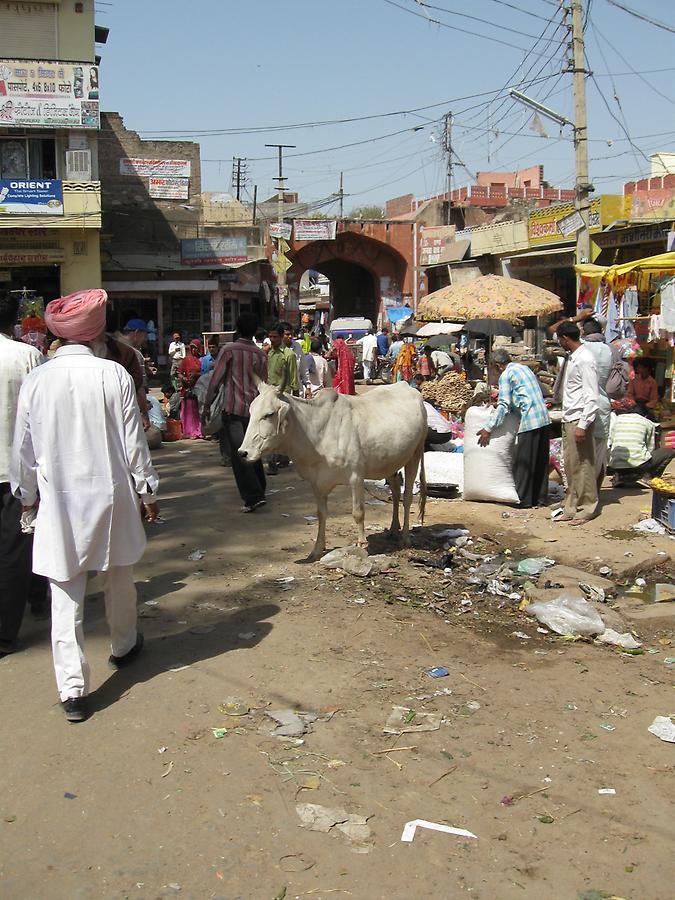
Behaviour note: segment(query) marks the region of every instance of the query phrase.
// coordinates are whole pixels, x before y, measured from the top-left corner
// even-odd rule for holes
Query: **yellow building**
[[[101,195],[98,171],[99,76],[95,53],[94,0],[77,2],[31,0],[25,3],[0,4],[0,202],[0,289],[29,289],[49,300],[64,294],[101,285],[100,249]]]

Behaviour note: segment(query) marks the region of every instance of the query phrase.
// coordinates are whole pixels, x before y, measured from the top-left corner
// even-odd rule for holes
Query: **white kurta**
[[[19,397],[10,475],[14,492],[18,489],[24,505],[32,505],[39,496],[33,555],[33,571],[56,581],[68,581],[82,572],[134,565],[143,555],[146,539],[139,511],[139,498],[157,494],[158,481],[143,432],[132,378],[117,362],[98,358],[84,345],[69,345],[58,349],[53,359],[33,371],[24,381]]]

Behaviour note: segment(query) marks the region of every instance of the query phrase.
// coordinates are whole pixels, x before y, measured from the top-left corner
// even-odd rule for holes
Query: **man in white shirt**
[[[310,355],[314,364],[313,371],[309,372],[309,384],[312,398],[323,388],[332,387],[332,376],[329,362],[323,357],[322,348],[323,346],[321,340],[314,338],[311,342],[311,351]]]
[[[0,659],[18,649],[16,642],[28,598],[31,575],[31,536],[23,533],[21,526],[21,502],[13,496],[10,485],[10,461],[18,398],[21,385],[29,372],[42,362],[42,354],[34,347],[12,339],[13,328],[18,316],[19,299],[8,296],[0,297]]]
[[[556,521],[567,521],[574,525],[579,525],[595,517],[597,513],[598,495],[594,438],[595,421],[598,414],[598,380],[596,364],[591,352],[581,343],[579,327],[571,322],[563,322],[558,329],[558,336],[561,347],[568,352],[565,367],[563,386],[562,417],[564,463],[568,485],[564,513]]]
[[[171,381],[174,383],[174,387],[178,390],[177,379],[177,372],[181,363],[186,356],[186,348],[181,336],[181,332],[174,332],[172,336],[172,341],[169,345],[168,352],[168,357],[171,365],[170,374]]]
[[[366,335],[357,342],[362,348],[362,360],[364,373],[364,377],[366,384],[372,384],[372,380],[378,357],[378,346],[377,337],[372,327]]]
[[[88,571],[106,572],[105,605],[111,636],[110,666],[117,669],[133,661],[143,646],[143,637],[137,632],[136,595],[132,568],[142,555],[146,540],[141,518],[141,503],[149,523],[157,518],[157,476],[153,468],[136,401],[133,379],[119,363],[95,357],[92,347],[105,330],[105,291],[91,290],[53,301],[47,306],[45,317],[49,330],[64,342],[51,361],[35,370],[25,379],[19,394],[11,466],[12,489],[20,494],[24,509],[37,510],[33,551],[33,570],[49,579],[52,595],[52,643],[57,686],[67,720],[81,722],[88,716],[89,671],[84,652],[83,615]]]

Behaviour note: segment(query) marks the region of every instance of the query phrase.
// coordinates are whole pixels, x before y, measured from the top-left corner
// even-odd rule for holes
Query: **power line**
[[[430,17],[400,4],[392,0],[383,0],[386,4],[396,7],[409,14],[422,19],[438,26],[446,28],[453,31],[462,33],[477,37],[527,53],[527,48],[522,47],[503,40],[455,26]],[[538,54],[537,55],[542,56],[545,54]]]
[[[617,8],[638,19],[669,32],[675,34],[675,28],[636,11],[614,0],[606,0],[609,4]]]
[[[547,21],[546,17],[522,8],[504,0],[490,0],[492,2],[519,12],[523,14],[543,21]],[[441,7],[437,7],[429,7],[436,10],[449,12],[451,11]],[[431,6],[427,2],[422,5]]]
[[[618,55],[622,62],[626,64],[631,71],[626,74],[632,74],[639,78],[643,83],[663,99],[670,103],[671,105],[675,105],[675,101],[669,96],[658,89],[645,78],[643,76],[650,72],[638,72],[632,67],[628,61],[604,36],[601,31],[595,28],[594,24],[591,23],[595,40],[606,66],[607,64],[604,55],[601,50],[599,41],[603,40],[612,51]],[[612,80],[617,73],[613,74],[608,72],[607,74]],[[616,94],[616,89],[612,81],[612,83]]]
[[[595,76],[591,73],[590,77],[594,84],[598,93],[602,100],[610,115],[619,126],[623,132],[627,141],[635,150],[641,154],[648,163],[650,162],[649,158],[640,147],[635,144],[627,129],[617,116],[614,113],[610,105],[600,87]]]
[[[457,12],[446,8],[433,5],[423,0],[414,0],[422,9],[432,9],[436,11],[445,12],[446,14],[464,18],[486,25],[492,24],[483,19],[469,14]],[[530,38],[535,39],[536,35],[529,34],[519,29],[509,27],[499,23],[499,30],[514,33],[526,38]],[[433,19],[428,19],[434,24],[447,24],[442,22],[437,22]],[[538,18],[545,20],[544,17],[538,16]],[[550,38],[546,40],[552,41],[554,39]]]

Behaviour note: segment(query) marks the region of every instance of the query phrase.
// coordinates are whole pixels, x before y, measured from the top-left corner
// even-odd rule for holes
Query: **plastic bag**
[[[527,558],[522,560],[518,563],[517,574],[532,576],[538,576],[547,568],[555,565],[555,560],[543,557],[539,558]]]
[[[366,549],[358,546],[351,546],[331,551],[323,556],[319,562],[326,567],[332,569],[340,569],[349,574],[362,577],[380,573],[387,570],[398,566],[398,561],[385,555],[368,556]]]
[[[502,425],[492,430],[490,444],[484,448],[479,446],[477,433],[487,425],[492,412],[492,407],[471,407],[467,412],[465,419],[464,468],[464,483],[463,498],[467,500],[519,504],[519,499],[513,477],[513,452],[519,421],[518,417],[510,413],[506,416]]]
[[[606,630],[605,624],[595,608],[587,601],[574,595],[562,594],[552,601],[545,603],[536,603],[528,605],[526,609],[527,613],[534,616],[541,622],[557,634],[589,637],[601,634]]]

